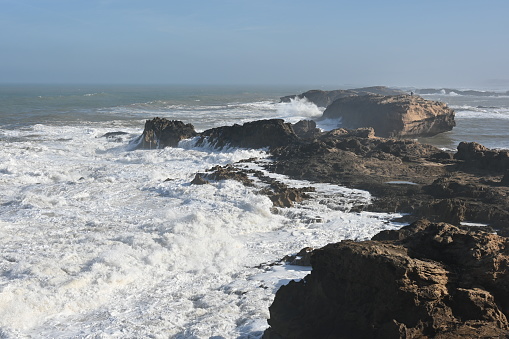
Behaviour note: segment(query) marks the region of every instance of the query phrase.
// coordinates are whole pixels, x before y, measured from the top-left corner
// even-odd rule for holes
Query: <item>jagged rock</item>
[[[168,147],[176,147],[181,140],[195,137],[197,134],[192,124],[185,124],[181,121],[169,120],[157,117],[146,121],[144,130],[141,137],[141,141],[138,147],[145,149],[154,149]]]
[[[347,128],[373,127],[377,136],[382,137],[404,137],[431,136],[451,130],[455,125],[453,110],[447,107],[445,103],[427,100],[417,96],[406,95],[392,96],[369,95],[365,96],[354,96],[337,99],[324,111],[322,119],[341,119],[342,127]]]
[[[195,185],[199,185],[210,184],[208,183],[210,182],[203,178],[201,174],[197,173],[194,178],[191,182],[191,184]]]
[[[490,149],[476,142],[460,142],[457,148],[457,152],[454,156],[455,159],[462,160],[469,166],[482,169],[487,169],[495,171],[506,171],[509,167],[509,151],[505,150],[498,150]]]
[[[311,192],[315,191],[314,187],[294,188],[273,179],[269,187],[261,190],[260,193],[266,195],[270,198],[272,202],[275,207],[292,207],[296,203],[301,202],[310,197],[306,192]]]
[[[311,257],[313,249],[314,248],[308,247],[301,249],[297,254],[293,255],[288,255],[283,258],[282,261],[287,263],[291,265],[304,266],[311,266]]]
[[[242,125],[237,125],[220,127],[207,130],[202,133],[197,145],[201,145],[207,142],[216,148],[230,147],[253,148],[255,149],[269,147],[269,148],[287,145],[298,142],[299,139],[293,130],[290,124],[281,119],[271,119],[269,120],[259,120],[246,123]]]
[[[249,187],[253,186],[253,180],[249,178],[248,174],[244,171],[230,164],[229,165],[223,166],[217,165],[208,170],[209,173],[205,176],[211,180],[235,180],[240,182]]]
[[[312,273],[299,282],[292,282],[280,288],[270,308],[269,328],[264,335],[264,339],[283,338],[437,338],[509,338],[509,239],[480,231],[469,231],[450,225],[421,221],[396,231],[385,231],[374,237],[372,241],[355,242],[345,241],[314,250],[311,259]]]
[[[315,122],[311,120],[302,120],[294,124],[292,124],[292,128],[295,133],[299,138],[306,139],[313,139],[321,135],[322,133],[320,129],[316,127],[316,122]]]
[[[358,96],[374,94],[383,95],[400,95],[404,93],[404,92],[386,87],[382,86],[375,86],[369,87],[355,89],[326,91],[320,90],[311,90],[301,94],[297,95],[291,95],[280,98],[281,102],[289,102],[296,98],[300,99],[305,98],[319,107],[327,107],[336,100],[340,98],[354,96]]]

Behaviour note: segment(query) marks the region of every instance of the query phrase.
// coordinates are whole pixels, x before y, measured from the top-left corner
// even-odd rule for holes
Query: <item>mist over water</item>
[[[279,97],[308,90],[292,88],[257,88],[245,89],[217,87],[51,86],[0,86],[0,93],[0,284],[0,338],[67,338],[71,337],[134,338],[209,338],[213,336],[228,338],[260,338],[267,325],[268,308],[278,287],[306,275],[310,268],[268,265],[307,246],[317,247],[344,239],[366,239],[384,229],[396,229],[402,226],[388,221],[396,215],[350,212],[355,205],[370,203],[369,193],[331,185],[292,180],[275,174],[266,173],[294,187],[315,186],[314,198],[288,209],[274,208],[269,198],[256,193],[264,186],[255,180],[255,187],[246,187],[235,181],[220,181],[201,186],[189,184],[195,174],[217,165],[224,165],[253,157],[269,162],[268,155],[264,150],[231,149],[219,151],[205,147],[195,148],[191,140],[181,142],[180,147],[154,150],[134,150],[130,142],[142,133],[145,120],[158,116],[193,123],[198,130],[259,119],[282,118],[291,122],[321,116],[321,111],[305,100],[279,104]],[[450,104],[456,109],[458,126],[451,132],[429,139],[442,147],[452,147],[461,138],[474,138],[490,147],[507,147],[507,105],[503,98],[481,102],[474,98],[456,98]],[[104,134],[118,131],[127,133],[116,138],[104,138]],[[258,164],[246,163],[249,168],[263,170]],[[450,98],[436,96],[445,102]]]

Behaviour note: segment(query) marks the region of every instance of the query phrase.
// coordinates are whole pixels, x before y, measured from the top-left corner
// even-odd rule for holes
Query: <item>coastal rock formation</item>
[[[316,122],[312,120],[303,120],[291,125],[293,130],[298,137],[302,139],[313,139],[321,135],[322,133],[320,129],[316,127]]]
[[[485,149],[483,154],[496,154],[493,158],[494,165],[488,168],[476,164],[475,160],[462,160],[456,158],[463,158],[462,145],[456,155],[415,141],[378,138],[370,136],[369,130],[358,130],[350,131],[341,129],[326,133],[315,141],[276,148],[272,150],[275,161],[265,166],[268,170],[287,175],[296,179],[303,179],[316,182],[326,182],[369,191],[374,198],[370,205],[356,207],[356,209],[380,212],[391,212],[408,213],[404,217],[404,221],[409,222],[422,218],[455,224],[467,221],[488,224],[504,235],[509,235],[509,187],[505,184],[506,170],[497,165],[504,157],[499,155],[505,152]],[[363,131],[365,135],[357,136]],[[486,160],[486,156],[480,158]]]
[[[493,150],[475,142],[461,142],[458,146],[458,151],[454,157],[459,160],[463,160],[467,166],[482,169],[486,169],[494,171],[504,171],[509,168],[509,151],[505,150]]]
[[[167,147],[176,147],[181,140],[195,137],[197,134],[192,124],[186,124],[180,121],[171,120],[156,117],[156,118],[146,121],[144,130],[138,148],[149,149],[155,149]]]
[[[311,257],[312,273],[299,282],[294,281],[280,288],[270,309],[269,329],[264,334],[264,339],[299,338],[499,338],[507,338],[509,334],[509,239],[481,231],[466,230],[448,224],[420,221],[396,231],[384,231],[369,241],[356,242],[348,241],[328,245],[313,252]]]
[[[391,96],[369,95],[365,96],[351,96],[335,100],[323,113],[323,119],[341,119],[342,127],[347,128],[373,127],[377,136],[382,137],[404,137],[431,136],[451,130],[455,125],[453,110],[447,107],[446,103],[426,100],[418,96],[407,95]]]
[[[291,95],[280,98],[281,102],[289,102],[293,99],[298,98],[300,99],[305,98],[319,107],[327,107],[336,100],[340,98],[352,96],[358,96],[374,94],[381,95],[400,95],[404,93],[404,92],[386,87],[382,86],[375,86],[369,87],[355,89],[326,91],[320,90],[311,90],[298,95]]]
[[[200,134],[200,139],[197,143],[198,146],[207,142],[215,148],[231,147],[250,148],[257,149],[259,148],[283,146],[299,142],[300,140],[294,132],[290,124],[281,119],[271,119],[269,120],[259,120],[246,123],[242,125],[237,125],[220,127],[207,130]]]

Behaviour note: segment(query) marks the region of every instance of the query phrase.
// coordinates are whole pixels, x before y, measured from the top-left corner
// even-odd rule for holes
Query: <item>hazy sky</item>
[[[0,0],[0,82],[85,83],[166,83],[189,84],[277,84],[427,86],[483,87],[494,85],[509,88],[509,1],[505,0],[418,0],[335,1],[265,0]]]

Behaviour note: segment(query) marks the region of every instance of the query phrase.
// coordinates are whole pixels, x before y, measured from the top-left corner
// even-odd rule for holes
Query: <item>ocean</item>
[[[274,208],[268,197],[257,193],[264,185],[258,181],[254,187],[246,187],[235,181],[220,181],[205,185],[190,185],[194,175],[217,165],[224,165],[255,157],[264,162],[271,162],[265,150],[228,149],[219,151],[206,146],[196,147],[192,140],[182,141],[178,148],[136,150],[133,141],[142,133],[145,120],[160,117],[192,123],[198,131],[213,127],[269,118],[282,118],[289,122],[320,117],[323,110],[305,101],[279,103],[279,96],[300,93],[312,88],[284,87],[155,86],[88,86],[0,85],[0,338],[260,338],[267,325],[268,309],[278,288],[294,279],[302,279],[311,268],[288,265],[272,265],[288,254],[294,254],[304,247],[318,247],[345,239],[366,240],[383,229],[397,229],[403,225],[389,221],[399,215],[350,211],[355,205],[370,203],[370,193],[332,185],[296,181],[280,175],[267,174],[294,187],[316,186],[313,198],[289,208]],[[476,141],[493,148],[509,148],[509,96],[463,96],[438,91],[423,97],[446,102],[456,110],[457,127],[450,132],[422,140],[443,148],[454,149],[459,141]],[[113,138],[103,137],[108,132],[125,132]]]

